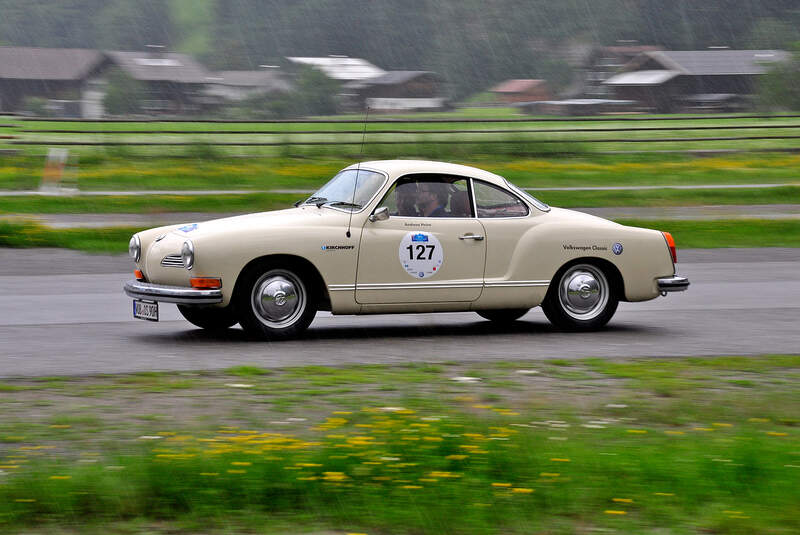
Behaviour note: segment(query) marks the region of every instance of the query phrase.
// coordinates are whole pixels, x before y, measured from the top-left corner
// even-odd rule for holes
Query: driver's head
[[[423,182],[419,184],[417,197],[419,202],[425,205],[430,203],[433,198],[439,205],[444,206],[447,204],[449,194],[447,184],[440,182]]]

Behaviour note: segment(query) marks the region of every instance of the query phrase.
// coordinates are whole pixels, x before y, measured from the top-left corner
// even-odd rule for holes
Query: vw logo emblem
[[[623,247],[621,243],[614,243],[612,247],[612,252],[616,255],[620,255],[623,251]]]

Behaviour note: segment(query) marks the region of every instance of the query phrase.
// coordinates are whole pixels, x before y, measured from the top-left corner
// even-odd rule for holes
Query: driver
[[[445,207],[448,201],[449,195],[447,184],[440,182],[424,182],[419,184],[417,198],[417,205],[420,209],[421,215],[425,217],[449,217],[450,214],[446,213]]]

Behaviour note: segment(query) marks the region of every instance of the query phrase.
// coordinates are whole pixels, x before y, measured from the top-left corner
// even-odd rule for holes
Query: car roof
[[[497,185],[506,186],[505,178],[490,172],[469,166],[444,162],[420,160],[410,160],[396,159],[394,160],[387,160],[369,161],[351,165],[346,169],[367,168],[386,173],[392,181],[401,176],[414,173],[435,173],[470,177],[486,181]]]

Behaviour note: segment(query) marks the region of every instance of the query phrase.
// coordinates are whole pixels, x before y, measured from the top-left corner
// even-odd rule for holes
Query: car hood
[[[313,205],[281,210],[248,214],[198,222],[176,225],[170,229],[172,234],[185,238],[203,237],[259,227],[264,228],[289,227],[316,225],[322,225],[328,222],[342,217],[342,212],[325,208],[320,209]]]

